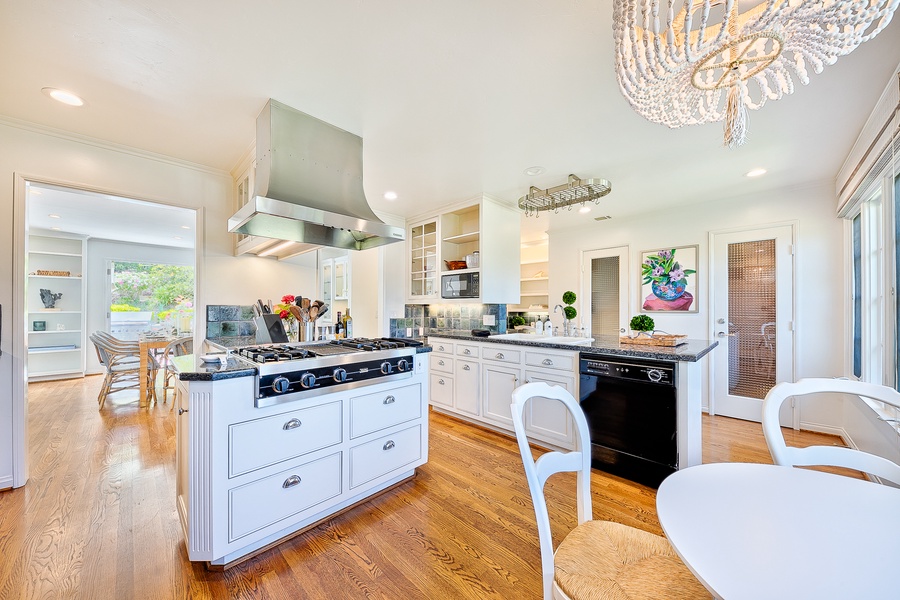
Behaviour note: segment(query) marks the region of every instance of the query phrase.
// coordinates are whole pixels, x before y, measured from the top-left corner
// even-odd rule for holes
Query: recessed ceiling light
[[[48,214],[48,217],[51,218],[55,219],[59,219],[61,218],[59,215],[55,214]]]
[[[766,169],[758,168],[757,168],[750,171],[745,174],[746,177],[757,177],[762,175],[766,173]]]
[[[190,226],[189,226],[184,225],[180,227],[183,229],[188,230],[190,229]]]
[[[547,170],[543,167],[539,166],[533,166],[525,169],[524,174],[531,176],[536,176],[544,173]]]
[[[52,227],[50,229],[55,231],[59,231],[62,229],[58,227]]]
[[[66,105],[79,107],[84,105],[84,100],[75,94],[71,92],[50,87],[41,88],[43,93],[53,99]]]
[[[383,196],[386,200],[392,201],[397,199],[398,197],[397,193],[393,191],[386,191]]]
[[[590,212],[591,210],[591,208],[587,206],[583,206],[579,209],[579,213],[584,214],[586,214]]]
[[[183,238],[180,236],[173,236],[173,239],[177,240],[181,240]]]

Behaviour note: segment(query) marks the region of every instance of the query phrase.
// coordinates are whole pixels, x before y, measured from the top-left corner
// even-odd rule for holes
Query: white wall
[[[826,184],[777,190],[763,194],[730,198],[649,214],[636,218],[593,222],[585,228],[549,231],[550,265],[550,305],[559,303],[564,290],[581,290],[580,255],[582,251],[621,246],[629,246],[632,277],[628,291],[631,314],[639,313],[639,267],[641,250],[699,244],[699,312],[687,314],[653,314],[657,328],[674,333],[683,333],[694,339],[713,339],[709,326],[709,232],[793,221],[798,223],[795,263],[795,351],[794,378],[843,375],[845,344],[843,330],[845,294],[841,291],[843,267],[842,222],[834,216],[834,186]],[[801,408],[801,421],[834,427],[840,425],[842,406],[837,401]],[[704,382],[709,377],[709,356],[701,362]],[[703,407],[709,408],[709,385],[703,389]],[[562,316],[550,314],[559,325]]]
[[[11,486],[14,469],[13,454],[24,461],[26,443],[12,420],[24,421],[25,399],[13,391],[24,388],[24,347],[13,347],[13,327],[24,330],[24,315],[12,313],[14,274],[22,267],[14,265],[15,243],[22,244],[24,232],[16,229],[25,217],[14,215],[14,187],[17,175],[31,180],[48,182],[199,210],[201,217],[197,232],[202,254],[198,264],[200,312],[205,304],[249,304],[258,297],[274,297],[306,287],[315,290],[315,270],[293,264],[254,257],[234,257],[232,235],[227,232],[226,223],[233,210],[233,182],[229,174],[88,139],[0,119],[0,181],[6,181],[0,188],[0,303],[3,307],[0,366],[0,488]],[[197,327],[206,327],[200,314]]]
[[[160,263],[193,266],[196,252],[192,249],[173,248],[89,238],[87,242],[86,297],[86,330],[87,334],[100,330],[108,331],[106,317],[109,299],[110,282],[106,272],[109,261],[130,261],[148,263]],[[103,369],[90,342],[87,340],[86,355],[86,373],[102,373]]]

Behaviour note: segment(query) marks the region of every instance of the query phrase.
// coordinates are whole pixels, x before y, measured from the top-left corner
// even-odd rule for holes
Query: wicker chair
[[[98,399],[99,407],[102,409],[109,394],[128,389],[139,389],[141,372],[140,367],[140,345],[136,342],[127,342],[120,340],[105,332],[97,331],[89,336],[96,349],[98,358],[105,371],[105,376]],[[151,361],[148,372],[151,394],[153,394],[152,385],[157,373],[155,366]]]
[[[580,406],[571,394],[562,387],[536,381],[519,387],[513,392],[511,409],[515,432],[535,510],[541,554],[544,600],[563,599],[567,600],[613,598],[665,598],[669,600],[709,598],[710,594],[691,573],[665,538],[622,524],[592,519],[590,449],[588,425]],[[535,396],[558,400],[564,404],[572,416],[576,426],[576,450],[571,452],[551,451],[534,460],[526,435],[523,417],[527,402]],[[554,553],[547,503],[543,491],[544,482],[557,472],[576,472],[577,527],[567,534]]]

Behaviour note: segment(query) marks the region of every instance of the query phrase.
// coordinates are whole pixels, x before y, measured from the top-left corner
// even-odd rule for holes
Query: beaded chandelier
[[[793,75],[805,86],[809,81],[807,67],[817,73],[877,34],[888,24],[900,0],[709,0],[614,0],[614,17],[617,79],[622,92],[635,111],[649,120],[675,128],[724,120],[724,142],[730,147],[742,145],[746,141],[747,111],[761,108],[767,100],[776,100],[794,91]]]

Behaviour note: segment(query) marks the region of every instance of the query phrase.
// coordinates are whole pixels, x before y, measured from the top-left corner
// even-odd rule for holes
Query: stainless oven
[[[459,298],[478,298],[480,294],[480,286],[479,273],[473,273],[447,274],[441,277],[441,297],[446,299]]]

